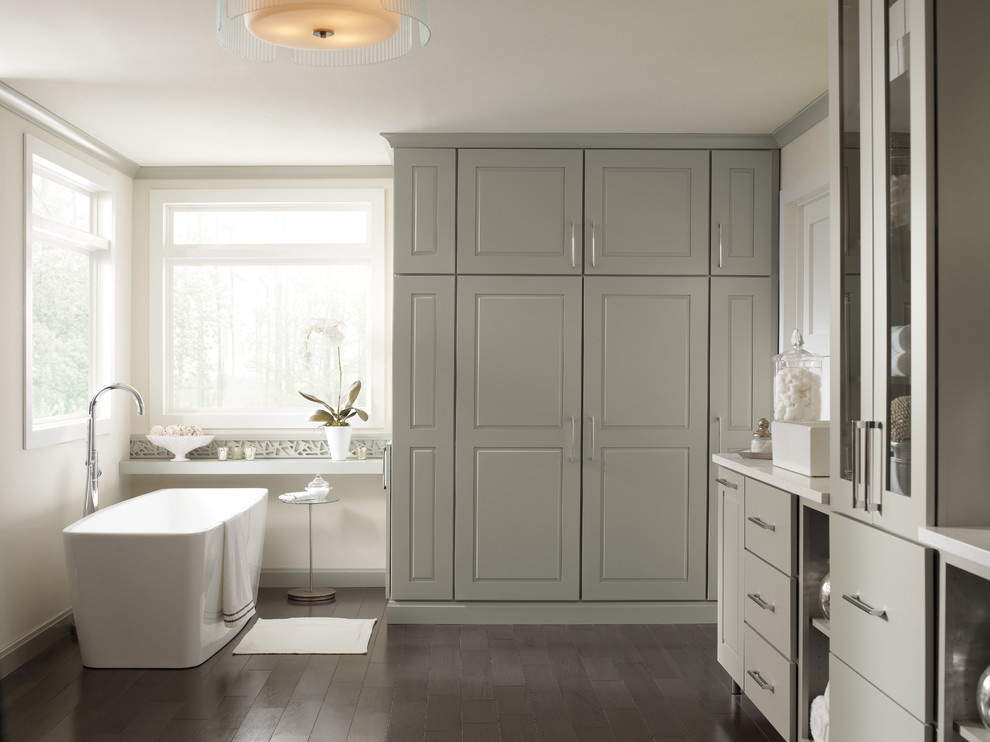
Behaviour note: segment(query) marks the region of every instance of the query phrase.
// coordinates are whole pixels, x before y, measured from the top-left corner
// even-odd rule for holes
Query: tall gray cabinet
[[[402,608],[401,620],[466,620],[518,620],[498,607],[547,604],[617,621],[646,606],[653,617],[714,618],[711,572],[710,453],[747,440],[758,417],[769,414],[770,373],[763,365],[776,349],[776,305],[772,282],[778,153],[746,143],[739,151],[625,148],[592,137],[584,148],[487,146],[483,138],[452,135],[446,147],[433,138],[399,134],[395,144],[396,216],[393,464],[390,499],[390,615]],[[711,233],[714,208],[721,209],[722,263]]]

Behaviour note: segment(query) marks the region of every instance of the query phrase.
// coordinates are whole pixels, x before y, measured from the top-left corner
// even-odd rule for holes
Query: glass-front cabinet
[[[933,511],[930,420],[933,407],[933,311],[932,161],[930,17],[933,0],[843,0],[833,6],[832,25],[840,40],[832,66],[831,102],[832,180],[839,197],[833,200],[833,218],[840,228],[833,230],[833,324],[841,329],[833,335],[833,357],[839,359],[832,392],[833,445],[832,508],[914,539],[918,527],[932,522]]]

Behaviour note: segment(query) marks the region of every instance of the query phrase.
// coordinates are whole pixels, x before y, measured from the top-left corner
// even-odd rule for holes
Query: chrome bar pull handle
[[[382,485],[384,490],[388,490],[390,485],[391,444],[392,443],[386,443],[383,450],[383,468]]]
[[[597,248],[596,243],[597,225],[596,221],[592,221],[591,250],[591,256],[592,268],[597,268]]]
[[[718,233],[719,237],[718,241],[719,247],[719,253],[718,266],[720,269],[723,268],[723,228],[721,222],[718,225]]]
[[[860,470],[862,463],[860,459],[861,443],[860,436],[863,426],[862,421],[855,420],[851,421],[852,437],[852,509],[865,509],[865,503],[859,498],[861,473]]]
[[[875,608],[862,601],[859,595],[842,594],[842,598],[864,612],[872,616],[886,619],[886,613],[885,609]]]
[[[715,417],[716,429],[717,436],[716,439],[716,453],[722,453],[722,436],[721,417]]]
[[[570,445],[568,459],[570,461],[576,461],[575,452],[576,442],[575,438],[576,434],[576,420],[575,416],[570,416]]]
[[[576,268],[576,225],[572,220],[571,225],[571,252],[570,263],[572,268]]]
[[[590,416],[591,438],[591,446],[588,455],[588,459],[591,461],[595,461],[596,443],[596,416]]]
[[[878,421],[867,421],[864,426],[866,429],[866,449],[865,453],[866,463],[865,469],[866,479],[866,494],[865,509],[869,512],[879,512],[881,508],[879,497],[876,493],[872,481],[874,461],[873,460],[873,439],[875,436],[874,431],[880,431],[882,423]]]
[[[717,478],[716,481],[719,484],[728,488],[734,489],[738,489],[738,484],[723,478]]]
[[[774,686],[762,677],[759,671],[747,670],[747,674],[760,686],[760,688],[774,694]]]
[[[750,593],[746,596],[764,611],[775,612],[775,608],[774,604],[767,603],[758,593]]]
[[[763,529],[768,531],[775,532],[775,524],[771,523],[768,523],[761,518],[757,516],[750,516],[746,519],[759,527]]]

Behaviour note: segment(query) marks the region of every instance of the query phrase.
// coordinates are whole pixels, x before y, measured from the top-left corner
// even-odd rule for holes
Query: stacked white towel
[[[243,512],[232,516],[224,522],[222,608],[225,625],[232,628],[242,626],[255,612],[254,594],[252,589],[247,546],[250,524],[250,512]]]
[[[810,715],[810,731],[812,736],[813,742],[829,742],[829,688],[827,684],[824,695],[816,697],[811,704]]]
[[[891,376],[905,377],[910,376],[911,356],[911,325],[891,327],[890,359],[891,363]]]

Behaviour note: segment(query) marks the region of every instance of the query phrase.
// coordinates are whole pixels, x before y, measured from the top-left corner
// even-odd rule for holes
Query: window
[[[99,384],[104,383],[111,367],[113,290],[112,286],[111,242],[113,221],[113,198],[111,177],[28,135],[25,139],[25,339],[24,448],[34,448],[85,437],[88,417],[88,402]],[[107,432],[110,404],[98,408],[97,432]]]
[[[368,422],[352,421],[367,429],[385,429],[384,327],[385,301],[384,239],[385,225],[385,189],[364,189],[152,191],[151,198],[151,302],[162,311],[153,319],[151,364],[154,406],[152,424],[183,422],[216,429],[268,429],[316,427],[306,420],[315,406],[298,395],[302,390],[336,406],[337,393],[359,379],[363,387],[356,405],[370,414]],[[337,351],[322,331],[327,323],[338,325],[345,338]]]

